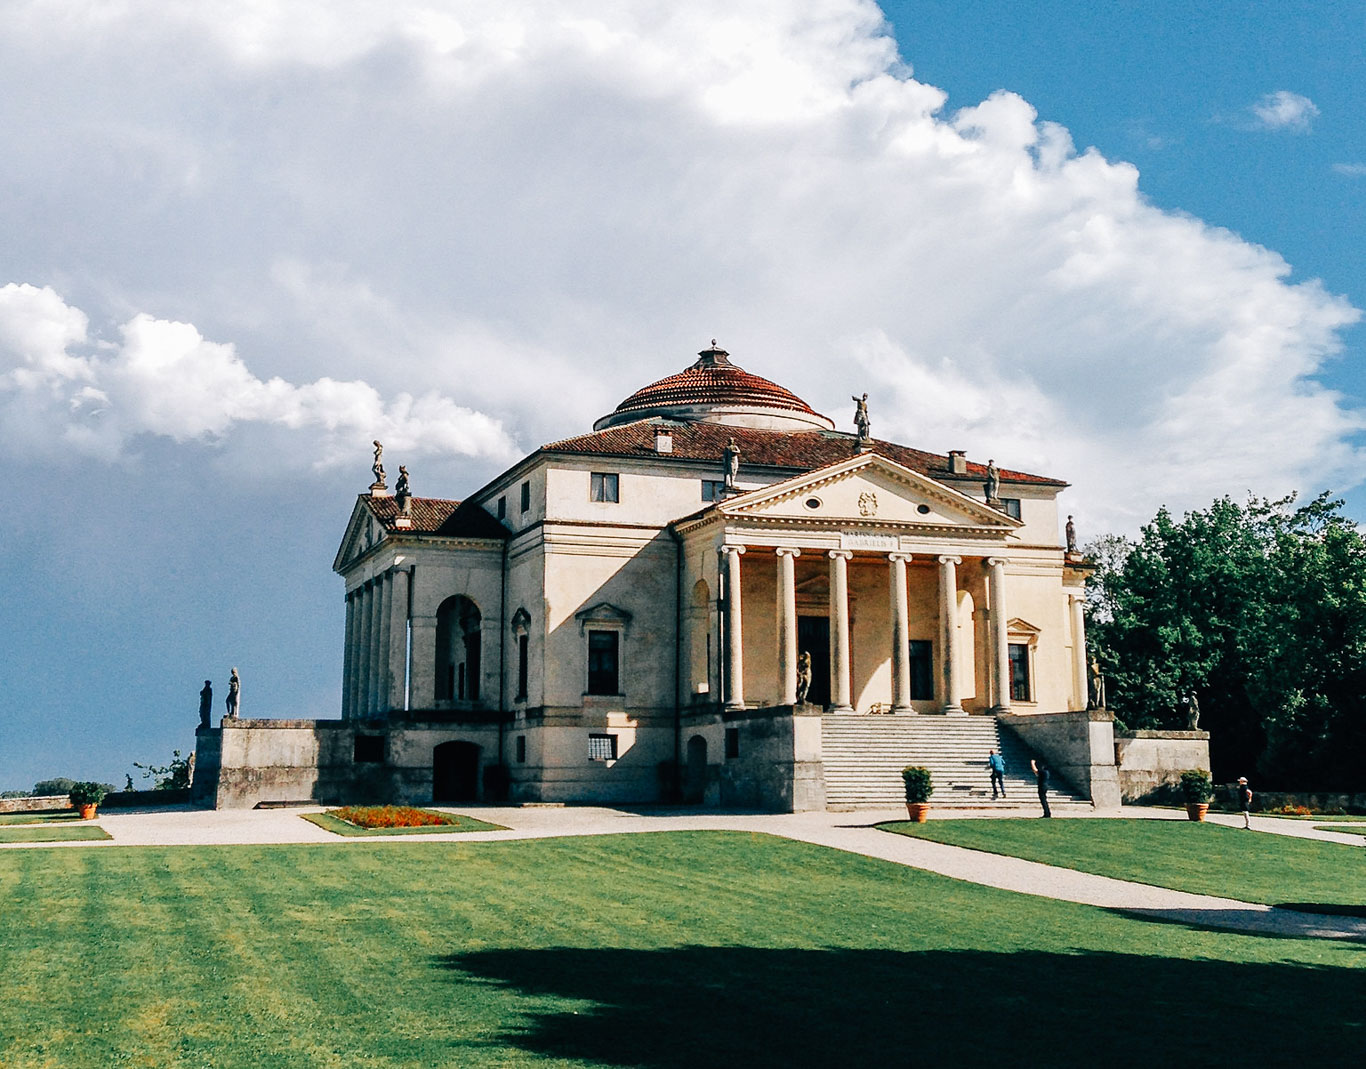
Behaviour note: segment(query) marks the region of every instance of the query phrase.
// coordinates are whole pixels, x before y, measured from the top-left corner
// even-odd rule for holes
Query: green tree
[[[1255,772],[1265,785],[1361,789],[1366,697],[1366,538],[1340,513],[1341,503],[1326,494],[1296,508],[1293,498],[1238,504],[1226,497],[1177,521],[1164,508],[1133,542],[1112,537],[1088,547],[1098,565],[1089,588],[1088,612],[1093,648],[1107,677],[1107,701],[1131,727],[1183,728],[1187,695],[1196,693],[1202,710],[1201,727],[1212,731],[1211,754],[1217,779]]]
[[[183,789],[190,786],[190,778],[189,757],[182,757],[180,750],[173,750],[173,757],[167,766],[144,765],[134,761],[134,767],[143,770],[143,778],[154,778],[153,790],[170,790]]]

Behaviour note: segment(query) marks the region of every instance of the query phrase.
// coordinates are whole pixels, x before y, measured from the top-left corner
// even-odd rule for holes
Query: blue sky
[[[880,11],[864,0],[699,0],[694,5],[512,0],[498,7],[458,0],[203,5],[176,11],[147,0],[83,9],[32,0],[0,11],[0,450],[13,485],[0,521],[0,789],[59,774],[110,780],[192,746],[198,687],[241,668],[244,715],[337,715],[343,593],[329,566],[355,494],[368,485],[371,438],[412,471],[416,493],[459,498],[537,444],[580,431],[640,385],[679,369],[713,336],[746,368],[781,382],[846,425],[849,394],[869,390],[876,434],[1063,477],[1083,534],[1133,530],[1159,506],[1198,507],[1217,494],[1344,491],[1352,515],[1366,520],[1361,484],[1366,132],[1360,101],[1366,16],[1357,5],[901,3]]]

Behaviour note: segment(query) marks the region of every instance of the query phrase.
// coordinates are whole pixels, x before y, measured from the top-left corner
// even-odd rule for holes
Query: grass
[[[505,830],[502,826],[482,821],[460,814],[446,814],[452,818],[451,823],[440,825],[430,825],[402,828],[364,828],[340,819],[328,813],[300,814],[301,818],[326,830],[342,836],[361,837],[424,834],[443,834],[484,831]]]
[[[808,844],[743,833],[681,832],[498,843],[359,843],[344,850],[325,845],[10,851],[0,855],[0,937],[0,1064],[9,1069],[102,1069],[112,1066],[308,1069],[534,1065],[643,1067],[966,1064],[987,1051],[1046,1052],[1053,1066],[1092,1066],[1119,1041],[1205,1063],[1255,1051],[1257,1064],[1346,1064],[1366,1033],[1366,975],[1360,946],[1322,940],[1257,937],[1164,923],[979,886]],[[1305,1027],[1305,1007],[1332,1007]]]
[[[944,820],[917,825],[904,822],[883,825],[885,830],[958,846],[1037,861],[1116,878],[1187,891],[1273,905],[1340,905],[1349,913],[1366,904],[1366,880],[1361,879],[1366,861],[1360,847],[1243,830],[1209,823],[1119,818],[1075,820]]]
[[[1314,830],[1339,833],[1342,834],[1351,834],[1366,835],[1366,823],[1358,821],[1357,823],[1321,825],[1315,825]]]
[[[28,824],[62,822],[82,819],[78,811],[73,809],[22,813],[0,814],[0,827],[14,825],[24,825]]]
[[[99,826],[87,823],[79,826],[49,826],[6,828],[0,829],[0,843],[82,841],[108,840],[113,837]]]

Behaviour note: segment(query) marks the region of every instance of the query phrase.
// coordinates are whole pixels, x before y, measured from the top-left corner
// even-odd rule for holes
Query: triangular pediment
[[[356,560],[362,556],[385,536],[384,530],[367,505],[363,495],[357,499],[333,564],[333,570],[342,573]]]
[[[1010,532],[1022,524],[1002,512],[875,453],[866,453],[729,499],[717,508],[725,516],[791,520],[795,522],[907,526],[987,528]]]
[[[1015,634],[1037,635],[1041,633],[1041,629],[1021,618],[1016,617],[1008,619],[1007,628],[1008,632]]]

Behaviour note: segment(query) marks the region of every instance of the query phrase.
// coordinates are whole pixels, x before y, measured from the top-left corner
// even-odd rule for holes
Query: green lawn
[[[55,825],[32,827],[0,828],[0,843],[81,841],[107,840],[113,838],[99,826],[87,823],[79,826],[67,826]]]
[[[447,814],[453,818],[452,823],[441,825],[430,825],[407,828],[365,828],[346,822],[327,813],[299,814],[303,819],[335,834],[351,837],[367,837],[400,835],[445,834],[484,831],[505,830],[502,826],[486,822],[460,814]]]
[[[496,843],[360,843],[337,845],[12,851],[0,853],[0,920],[0,1064],[9,1069],[344,1067],[603,1066],[690,1069],[706,1066],[920,1066],[977,1064],[987,1055],[1016,1062],[1088,1067],[1133,1042],[1131,1061],[1178,1054],[1184,1063],[1349,1064],[1366,1036],[1366,970],[1361,946],[1322,940],[1252,937],[1164,923],[972,885],[855,855],[755,834],[684,832]]]
[[[1359,846],[1300,839],[1206,823],[1115,818],[1075,820],[970,819],[932,821],[926,824],[894,823],[883,825],[885,830],[979,850],[1018,857],[1112,877],[1181,890],[1274,905],[1344,906],[1343,912],[1355,913],[1366,903],[1366,855]]]
[[[54,810],[35,812],[0,814],[0,826],[19,825],[72,821],[81,819],[79,812],[73,809]]]

